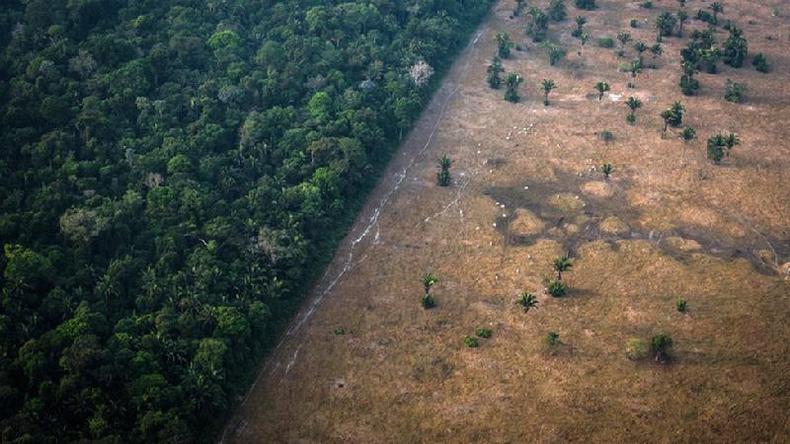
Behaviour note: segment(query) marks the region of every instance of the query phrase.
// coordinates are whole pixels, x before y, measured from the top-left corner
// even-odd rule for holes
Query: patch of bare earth
[[[596,38],[623,30],[652,45],[655,18],[662,10],[677,11],[677,1],[659,0],[651,10],[636,7],[637,2],[598,0],[599,9],[581,13],[568,0],[569,17],[587,15],[590,43],[583,48],[568,35],[574,26],[572,19],[551,26],[550,38],[568,44],[568,58],[551,68],[544,50],[524,37],[525,18],[509,18],[515,2],[501,1],[452,69],[433,102],[393,160],[348,237],[282,343],[268,359],[257,382],[222,436],[226,442],[251,442],[790,442],[790,379],[790,288],[788,258],[790,221],[790,56],[787,33],[790,10],[784,0],[724,1],[724,18],[735,20],[748,37],[750,53],[764,52],[773,66],[770,74],[721,66],[719,75],[700,74],[701,94],[685,98],[679,92],[679,51],[687,39],[666,38],[657,69],[646,69],[629,89],[630,74],[617,72],[619,60],[612,50],[595,47]],[[517,51],[503,65],[526,76],[518,105],[509,103],[485,84],[486,67],[495,50],[493,33],[506,30],[527,51]],[[630,361],[624,356],[625,342],[632,337],[648,339],[660,331],[671,335],[675,343],[670,364]],[[686,121],[701,138],[685,144],[674,132],[662,139],[659,112],[678,99],[688,110]],[[716,131],[736,131],[742,142],[722,166],[713,166],[705,158],[705,139]],[[565,298],[553,299],[543,291],[554,258],[572,249],[575,266],[563,276],[571,291]],[[438,307],[427,311],[420,307],[420,275],[431,270],[441,279],[433,289]],[[435,187],[435,160],[446,152],[454,161],[452,187]],[[748,84],[747,102],[735,105],[722,100],[726,78]],[[643,98],[635,126],[625,124],[625,99],[632,94]],[[476,349],[465,348],[462,339],[480,326],[494,330]],[[608,80],[618,101],[596,100],[591,87],[597,80]],[[527,313],[514,302],[520,291],[535,292],[540,304]],[[539,83],[542,78],[552,78],[559,85],[544,108]],[[543,339],[550,330],[560,333],[561,349],[549,353]],[[711,2],[688,0],[686,8],[692,14]],[[598,169],[604,162],[615,165],[609,182]],[[606,128],[616,136],[608,145],[596,135]],[[689,301],[686,314],[675,310],[679,296]],[[491,189],[508,191],[506,202],[488,194]],[[693,19],[686,26],[686,34],[703,26]],[[646,23],[638,29],[628,27],[632,17]]]

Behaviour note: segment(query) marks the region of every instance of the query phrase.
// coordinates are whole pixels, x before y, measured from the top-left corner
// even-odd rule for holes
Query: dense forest
[[[5,0],[0,15],[0,287],[0,441],[5,442],[51,442],[95,440],[106,442],[209,441],[248,383],[259,359],[294,311],[342,235],[366,191],[425,104],[442,73],[491,4],[491,0],[279,0]]]

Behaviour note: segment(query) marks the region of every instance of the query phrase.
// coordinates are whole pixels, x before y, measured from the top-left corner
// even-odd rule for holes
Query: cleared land
[[[790,441],[790,285],[787,262],[790,249],[790,50],[786,1],[727,1],[724,15],[744,29],[751,53],[764,52],[773,66],[770,74],[757,73],[748,63],[740,70],[721,65],[719,75],[700,74],[701,94],[688,98],[679,93],[679,52],[688,38],[666,38],[657,69],[647,69],[635,79],[636,89],[626,88],[631,74],[618,72],[619,60],[613,50],[596,47],[595,39],[624,30],[652,45],[655,17],[663,10],[678,10],[675,0],[654,1],[654,9],[640,9],[637,2],[600,1],[597,11],[580,12],[569,3],[569,16],[586,15],[591,38],[580,57],[580,42],[570,36],[573,20],[551,24],[549,38],[568,46],[568,58],[551,68],[546,53],[523,35],[525,17],[510,18],[513,2],[500,2],[452,69],[431,105],[399,151],[325,275],[230,424],[223,439],[229,442],[566,442],[683,442],[716,441],[785,442]],[[486,67],[495,50],[493,33],[504,30],[527,49],[504,61],[505,69],[525,75],[521,103],[511,105],[485,83]],[[662,331],[675,339],[671,364],[628,361],[623,350],[630,337],[649,338]],[[699,139],[685,144],[675,133],[662,140],[660,112],[677,99],[687,107],[686,123],[696,129]],[[572,291],[565,298],[554,299],[542,292],[554,258],[570,250],[575,267],[565,275]],[[723,165],[713,166],[705,157],[705,139],[718,131],[737,132],[742,141]],[[420,308],[420,275],[431,270],[441,279],[434,291],[439,306],[429,311]],[[452,187],[435,186],[436,159],[444,153],[454,159]],[[721,99],[727,78],[748,84],[747,101],[737,105]],[[464,347],[462,336],[474,334],[476,326],[492,328],[493,336],[474,349]],[[538,293],[539,307],[526,313],[513,301],[522,290]],[[643,102],[634,127],[625,123],[627,96],[638,96]],[[549,330],[559,332],[563,345],[550,354],[542,341]],[[551,78],[559,85],[544,108],[539,82]],[[613,91],[597,102],[592,85],[606,79]],[[607,161],[616,169],[608,182],[598,170]],[[691,0],[686,8],[693,13],[711,3]],[[675,311],[676,298],[688,300],[688,313]],[[616,138],[607,144],[598,137],[607,128]],[[628,27],[632,17],[644,22],[638,29]],[[704,25],[692,19],[685,34]]]

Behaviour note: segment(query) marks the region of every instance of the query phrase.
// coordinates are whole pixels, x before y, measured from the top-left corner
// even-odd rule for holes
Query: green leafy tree
[[[563,47],[557,44],[549,42],[544,42],[541,46],[548,52],[550,65],[553,66],[563,58],[566,54],[566,49]]]
[[[697,71],[695,63],[685,62],[682,65],[683,75],[681,76],[680,83],[681,90],[683,94],[688,96],[696,94],[696,92],[699,88],[699,82],[694,77]]]
[[[538,303],[537,297],[533,294],[529,292],[522,292],[519,296],[515,302],[522,307],[526,313],[530,310],[537,307]]]
[[[547,11],[547,14],[550,19],[554,21],[561,21],[565,19],[567,15],[566,10],[565,4],[564,0],[550,0]]]
[[[603,81],[598,81],[594,86],[594,87],[598,93],[598,101],[602,100],[603,94],[609,91],[610,91],[610,86],[607,82]]]
[[[519,86],[523,83],[524,79],[520,74],[516,73],[509,73],[507,77],[505,82],[506,86],[505,99],[506,100],[513,103],[517,103],[520,99],[518,92]]]
[[[651,340],[650,348],[655,360],[658,362],[665,362],[669,360],[669,350],[673,345],[673,340],[669,335],[662,333],[654,336]]]
[[[437,164],[439,170],[437,173],[437,185],[444,187],[451,185],[451,175],[449,170],[452,165],[452,161],[447,155],[443,155],[438,161]]]
[[[632,39],[632,37],[630,33],[623,31],[622,31],[617,34],[617,40],[619,41],[620,45],[621,52],[624,52],[625,48],[625,44],[626,46]]]
[[[553,280],[548,283],[547,290],[550,296],[557,298],[565,296],[567,291],[567,286],[561,281],[557,280]]]
[[[725,86],[725,92],[724,96],[725,100],[735,103],[739,103],[743,101],[746,90],[746,86],[741,83],[731,81],[733,80],[728,79]]]
[[[724,44],[723,59],[724,63],[732,67],[737,68],[741,67],[748,53],[748,42],[743,36],[742,30],[734,26],[730,28],[730,35]]]
[[[576,28],[572,32],[572,36],[579,38],[584,34],[583,30],[583,26],[587,23],[587,18],[584,16],[577,16],[575,19]]]
[[[529,11],[531,19],[526,29],[526,34],[532,38],[533,42],[540,42],[545,39],[548,28],[549,17],[537,7],[532,7]]]
[[[548,98],[549,94],[552,90],[556,89],[557,85],[556,84],[553,80],[549,79],[544,79],[542,82],[542,86],[544,94],[544,106],[548,106],[549,102]]]
[[[495,34],[495,39],[497,43],[498,53],[498,57],[505,59],[510,58],[511,52],[513,45],[508,33],[503,32],[499,32]]]
[[[684,141],[689,141],[693,140],[696,136],[696,132],[694,128],[690,127],[687,127],[682,131],[681,136]]]
[[[501,74],[505,70],[502,66],[501,61],[496,55],[492,60],[491,64],[487,68],[487,81],[489,86],[493,89],[499,89],[502,83]]]
[[[553,263],[554,270],[558,273],[557,278],[558,282],[562,280],[562,273],[567,271],[571,269],[573,265],[572,261],[568,256],[563,256],[555,259]]]
[[[625,103],[629,109],[629,113],[627,119],[628,122],[633,124],[636,120],[635,113],[636,110],[642,107],[642,101],[635,97],[629,97]]]
[[[766,58],[763,53],[757,53],[754,57],[752,63],[756,70],[763,73],[767,73],[769,71],[770,67],[768,63]]]
[[[665,11],[658,16],[656,20],[656,28],[658,32],[657,37],[657,41],[660,42],[662,37],[671,36],[678,20],[670,13]]]
[[[649,49],[649,48],[642,40],[638,41],[634,44],[634,49],[637,51],[639,59],[639,65],[641,66],[643,62],[643,53]]]
[[[678,29],[677,36],[682,38],[683,34],[683,29],[684,23],[688,21],[689,17],[688,13],[684,10],[681,10],[677,12],[676,17],[677,15]]]

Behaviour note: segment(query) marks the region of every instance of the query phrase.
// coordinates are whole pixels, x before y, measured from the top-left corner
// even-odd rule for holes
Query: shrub
[[[743,99],[744,94],[746,90],[746,86],[741,83],[734,82],[728,79],[725,88],[725,92],[724,96],[725,100],[735,103],[740,103]]]
[[[554,331],[549,331],[551,332],[548,332],[544,339],[545,343],[550,347],[555,347],[561,344],[560,337],[559,333],[558,333]]]
[[[424,294],[421,300],[421,304],[424,309],[430,309],[435,307],[436,305],[435,299],[433,297],[430,293],[425,293],[427,294]]]
[[[636,119],[635,114],[631,113],[628,113],[626,116],[626,120],[628,123],[633,125],[635,123]]]
[[[346,332],[344,327],[338,327],[334,329],[334,334],[337,335],[344,335]]]
[[[682,131],[681,136],[684,141],[689,141],[695,138],[696,134],[696,132],[694,128],[690,127],[687,127]]]
[[[613,173],[614,169],[613,165],[609,163],[604,163],[601,168],[601,170],[604,175],[607,180],[612,173]]]
[[[478,339],[472,336],[466,335],[463,340],[465,346],[471,348],[475,348],[479,346],[479,342]]]
[[[610,142],[614,140],[614,134],[609,130],[603,130],[600,135],[601,139],[606,143]]]
[[[682,298],[678,298],[676,301],[676,308],[678,312],[685,313],[687,310],[687,302],[686,300]]]
[[[645,9],[652,9],[653,6],[652,1],[646,1],[642,3],[641,4],[640,6]]]
[[[553,280],[549,282],[549,283],[547,288],[548,292],[551,296],[556,298],[565,296],[567,291],[567,286],[561,281],[557,280]]]
[[[580,9],[587,10],[593,10],[597,7],[595,3],[595,0],[575,0],[575,6]]]
[[[451,182],[451,176],[449,170],[452,164],[452,160],[446,155],[443,155],[438,161],[439,170],[437,173],[437,185],[444,187],[449,186]]]
[[[637,338],[631,338],[626,341],[625,352],[628,359],[633,361],[645,359],[648,355],[648,347],[646,343],[643,339]]]
[[[669,358],[668,350],[673,346],[673,341],[671,337],[663,333],[661,333],[651,338],[651,345],[650,349],[656,361],[663,362],[667,361]]]
[[[492,334],[492,330],[487,328],[485,328],[479,327],[481,328],[477,328],[475,332],[476,336],[480,337],[481,338],[490,338]]]
[[[615,43],[613,38],[608,36],[598,38],[597,42],[598,46],[605,48],[613,48]]]
[[[713,15],[704,10],[701,9],[697,11],[696,19],[708,23],[711,25],[716,25],[716,21],[713,16]]]
[[[548,17],[554,21],[563,21],[566,17],[566,10],[564,0],[551,0],[548,6],[547,13]]]
[[[548,42],[543,42],[542,47],[546,49],[549,55],[549,61],[551,66],[553,66],[565,56],[567,52],[565,48],[561,46],[554,43]]]
[[[742,35],[742,30],[735,27],[733,27],[729,30],[730,34],[724,44],[723,57],[724,63],[734,68],[740,68],[748,53],[748,42]]]
[[[523,307],[525,312],[528,312],[532,308],[536,308],[538,301],[535,295],[529,292],[524,292],[519,295],[516,301],[517,304]]]
[[[756,70],[763,73],[767,73],[769,71],[770,67],[768,63],[766,58],[763,53],[757,53],[754,58],[752,63]]]
[[[634,28],[638,28],[639,26],[639,21],[636,19],[631,19],[630,22],[630,27]]]

